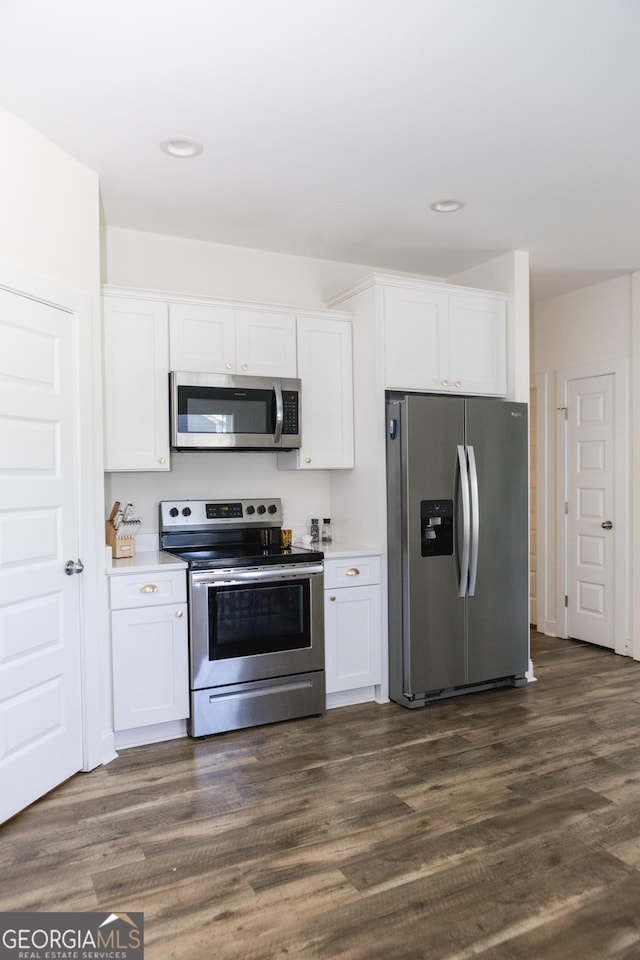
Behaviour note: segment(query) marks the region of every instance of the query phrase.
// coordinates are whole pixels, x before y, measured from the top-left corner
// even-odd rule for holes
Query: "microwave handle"
[[[276,416],[275,429],[273,437],[274,443],[279,443],[282,435],[284,417],[284,413],[282,391],[281,386],[278,382],[274,382],[273,386],[275,394],[276,406]]]

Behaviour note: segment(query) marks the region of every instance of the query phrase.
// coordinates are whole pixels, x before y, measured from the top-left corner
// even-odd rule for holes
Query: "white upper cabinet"
[[[329,469],[350,468],[354,466],[352,347],[351,320],[305,315],[297,318],[298,344],[298,373],[302,386],[301,422],[302,428],[302,447],[298,450],[278,453],[278,469]]]
[[[388,389],[500,396],[506,395],[506,297],[441,285],[417,283],[405,286],[386,286],[384,290],[385,384]]]
[[[278,453],[278,466],[282,469],[329,469],[354,467],[352,342],[350,313],[334,311],[318,311],[221,300],[193,302],[163,292],[136,290],[106,287],[104,293],[104,349],[106,471],[170,470],[169,427],[169,374],[170,370],[274,378],[300,378],[302,382],[302,450]]]
[[[168,305],[158,301],[106,296],[104,300],[104,363],[105,471],[170,470],[169,441],[168,376]]]
[[[449,296],[449,346],[450,380],[455,390],[471,394],[506,395],[506,375],[507,371],[506,354],[506,299],[498,297],[459,293]]]
[[[296,315],[262,310],[244,309],[233,306],[170,303],[170,366],[172,370],[254,376],[296,377]]]
[[[235,346],[236,342],[235,327],[235,312],[233,308],[171,303],[170,307],[169,342],[169,361],[171,370],[216,373],[236,373]]]

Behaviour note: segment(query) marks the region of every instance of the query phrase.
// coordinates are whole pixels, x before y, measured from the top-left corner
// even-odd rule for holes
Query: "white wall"
[[[554,298],[536,303],[533,309],[533,321],[531,327],[531,372],[537,374],[566,367],[580,366],[600,358],[615,358],[630,355],[630,277],[619,278]]]
[[[587,366],[596,361],[631,358],[631,279],[627,276],[536,303],[533,308],[531,327],[531,373],[538,392],[538,486],[540,491],[538,523],[538,594],[542,597],[543,609],[538,619],[538,628],[552,635],[561,634],[558,623],[559,598],[558,593],[558,559],[562,552],[558,537],[559,531],[556,452],[558,415],[557,409],[561,404],[556,397],[556,371]]]
[[[0,148],[2,156],[2,176],[0,180],[0,258],[20,266],[39,276],[46,277],[74,290],[89,294],[96,309],[99,305],[99,199],[97,175],[60,150],[40,134],[0,107]]]
[[[331,295],[359,280],[373,270],[372,266],[341,263],[295,256],[111,227],[106,227],[103,233],[103,283],[235,299],[253,300],[307,307],[322,307]]]

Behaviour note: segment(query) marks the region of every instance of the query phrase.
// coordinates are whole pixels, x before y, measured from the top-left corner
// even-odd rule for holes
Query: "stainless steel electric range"
[[[279,498],[253,499],[164,501],[160,503],[161,548],[187,561],[189,590],[190,704],[189,734],[194,737],[325,712],[323,581],[323,553],[297,546],[281,547],[282,507]]]

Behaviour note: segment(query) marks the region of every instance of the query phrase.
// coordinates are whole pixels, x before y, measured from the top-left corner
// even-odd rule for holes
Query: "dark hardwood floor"
[[[499,690],[448,700],[412,713],[392,704],[342,708],[317,717],[194,741],[188,739],[123,751],[116,761],[89,774],[79,774],[0,828],[0,910],[145,911],[146,957],[150,960],[339,960],[631,960],[640,958],[640,664],[595,647],[533,635],[531,644],[538,681],[520,689]]]

